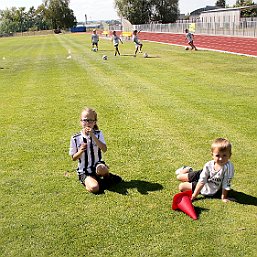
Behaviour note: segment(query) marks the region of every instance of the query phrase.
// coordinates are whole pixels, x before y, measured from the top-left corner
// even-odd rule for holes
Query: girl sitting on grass
[[[97,115],[96,111],[90,108],[83,109],[81,114],[80,121],[82,128],[80,132],[71,137],[69,154],[72,158],[73,162],[74,161],[78,160],[78,166],[77,171],[80,182],[86,187],[87,191],[94,193],[98,193],[108,186],[114,182],[115,183],[122,181],[119,176],[109,173],[109,168],[105,163],[102,158],[102,152],[107,152],[107,147],[104,138],[103,133],[99,129],[97,125]]]

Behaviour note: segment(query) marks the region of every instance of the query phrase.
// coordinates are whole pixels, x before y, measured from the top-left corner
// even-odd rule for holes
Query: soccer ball
[[[189,47],[185,47],[185,50],[189,50]]]
[[[148,54],[146,53],[144,53],[143,56],[144,58],[148,58]]]
[[[105,55],[103,55],[102,58],[103,60],[107,60],[107,56]]]
[[[91,49],[95,52],[97,51],[97,48],[95,48]]]

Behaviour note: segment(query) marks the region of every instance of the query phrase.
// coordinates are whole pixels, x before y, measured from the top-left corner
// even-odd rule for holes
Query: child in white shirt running
[[[138,53],[142,53],[142,49],[143,45],[140,41],[138,37],[138,34],[141,32],[137,30],[134,30],[133,33],[132,37],[132,41],[133,41],[135,45],[135,50],[134,55],[135,57],[138,51],[140,52]]]
[[[197,50],[196,46],[194,44],[194,36],[191,32],[190,33],[188,29],[185,29],[186,37],[186,39],[188,43],[188,45],[190,45],[192,51],[193,49]]]
[[[123,43],[120,37],[118,35],[117,37],[116,31],[113,31],[113,35],[112,39],[115,50],[115,51],[114,55],[116,56],[118,52],[118,55],[120,55],[119,48],[118,49],[119,43],[120,41],[123,45]]]

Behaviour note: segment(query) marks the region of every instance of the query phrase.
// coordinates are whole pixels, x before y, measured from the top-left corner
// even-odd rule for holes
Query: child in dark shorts
[[[223,138],[218,138],[213,141],[211,146],[211,150],[213,159],[205,164],[202,170],[197,171],[193,171],[192,167],[184,166],[176,171],[178,181],[179,180],[183,182],[179,186],[179,190],[182,191],[192,190],[193,194],[191,200],[193,200],[200,194],[207,196],[215,197],[220,194],[223,202],[227,202],[231,199],[228,198],[228,193],[231,188],[231,181],[234,175],[234,169],[233,165],[230,161],[231,154],[231,143],[227,139]]]
[[[191,183],[192,187],[192,193],[194,193],[196,186],[200,178],[200,175],[203,170],[202,169],[197,171],[192,171],[188,172],[188,182]],[[220,188],[215,194],[210,197],[216,198],[220,198],[221,196],[221,192],[222,192]],[[206,194],[205,197],[208,197]]]
[[[85,187],[88,192],[94,193],[98,193],[104,191],[102,190],[114,183],[121,182],[122,178],[117,175],[109,173],[109,167],[105,163],[102,158],[102,152],[107,152],[107,146],[104,138],[103,133],[99,128],[97,124],[97,114],[95,110],[91,108],[86,108],[82,110],[80,118],[80,123],[82,127],[82,130],[71,137],[69,154],[72,158],[73,161],[78,161],[78,166],[77,171],[79,180]]]

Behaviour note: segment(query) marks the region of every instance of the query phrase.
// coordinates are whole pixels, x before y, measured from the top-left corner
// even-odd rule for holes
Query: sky
[[[117,19],[119,18],[114,8],[114,0],[70,0],[70,8],[74,11],[74,15],[75,15],[78,21],[85,21],[85,13],[88,20],[106,20]],[[199,8],[204,7],[208,5],[214,6],[217,0],[179,0],[179,8],[181,14],[187,14]],[[41,0],[0,0],[0,8],[1,10],[12,7],[26,7],[26,11],[30,7],[34,6],[36,9],[43,1]],[[227,5],[231,6],[235,4],[237,0],[226,0]]]

